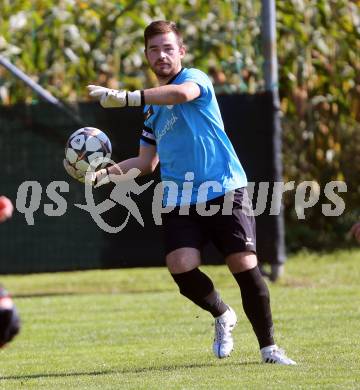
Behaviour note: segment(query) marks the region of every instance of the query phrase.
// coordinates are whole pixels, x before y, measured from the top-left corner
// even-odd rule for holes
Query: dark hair
[[[149,39],[157,35],[167,33],[173,32],[176,35],[178,43],[180,47],[183,45],[183,41],[182,36],[180,32],[177,27],[176,23],[169,21],[159,20],[151,23],[145,28],[144,33],[145,49],[147,48],[147,44]]]

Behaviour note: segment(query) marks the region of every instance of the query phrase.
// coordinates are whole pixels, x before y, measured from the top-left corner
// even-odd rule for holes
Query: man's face
[[[145,52],[146,57],[151,68],[159,80],[169,79],[181,70],[181,60],[185,54],[185,48],[182,46],[180,47],[175,33],[171,32],[167,33],[156,35],[148,40]]]

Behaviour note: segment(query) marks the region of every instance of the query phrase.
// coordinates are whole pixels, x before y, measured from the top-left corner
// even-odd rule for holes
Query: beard
[[[152,65],[151,68],[154,73],[158,78],[162,79],[170,77],[177,73],[177,67],[173,64],[166,63],[160,64],[159,63]]]

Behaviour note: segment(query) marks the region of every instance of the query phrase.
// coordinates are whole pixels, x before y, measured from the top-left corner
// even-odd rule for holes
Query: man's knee
[[[232,273],[243,272],[252,269],[257,266],[257,257],[255,253],[251,252],[237,252],[239,253],[234,253],[226,257],[226,262],[229,268]]]
[[[172,274],[176,274],[190,271],[199,266],[201,262],[200,257],[200,253],[197,249],[193,248],[179,248],[167,254],[166,259],[166,263],[169,270]]]

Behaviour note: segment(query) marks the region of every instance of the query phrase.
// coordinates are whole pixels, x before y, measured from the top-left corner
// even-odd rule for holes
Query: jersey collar
[[[183,72],[184,68],[180,68],[182,69],[170,79],[166,84],[167,85],[171,84],[179,75]]]

